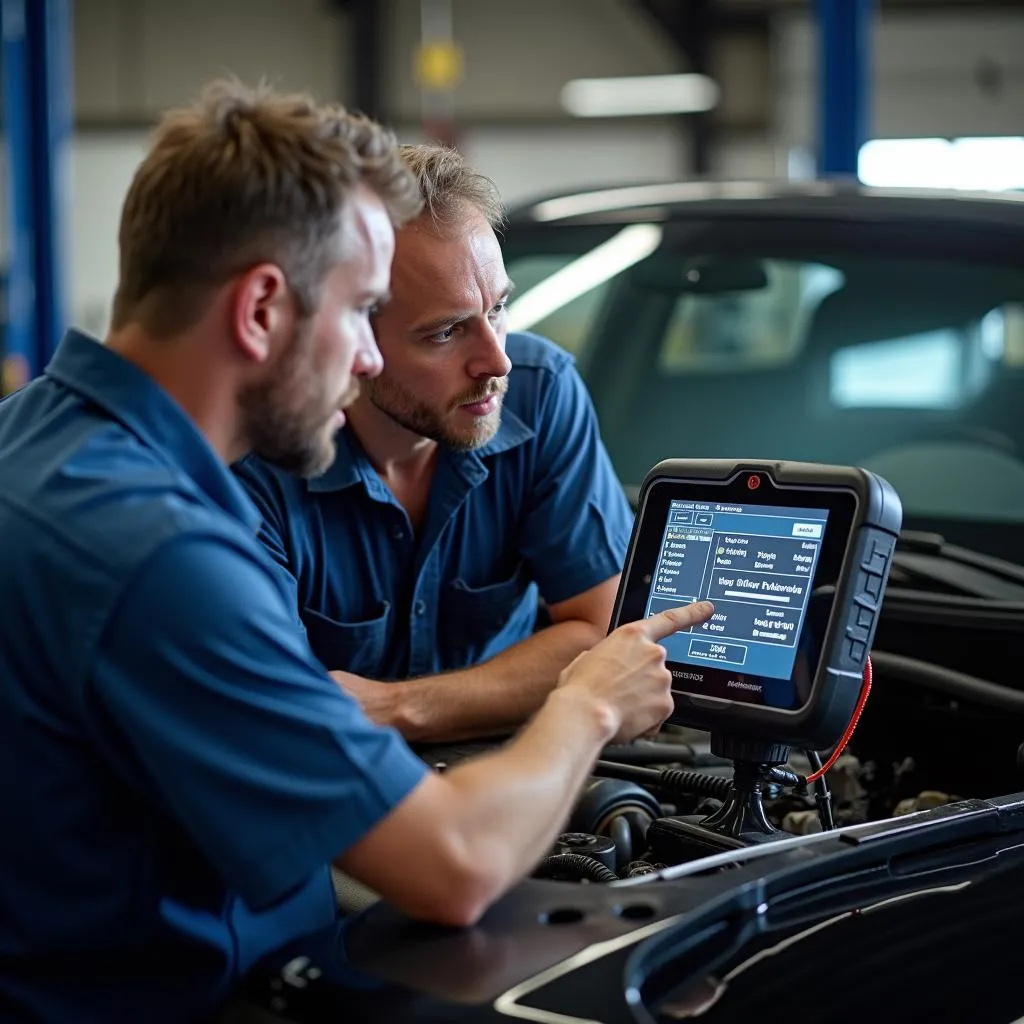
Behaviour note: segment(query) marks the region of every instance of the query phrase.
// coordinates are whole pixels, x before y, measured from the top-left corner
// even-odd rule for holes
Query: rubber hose
[[[660,772],[662,784],[683,793],[727,799],[733,785],[732,780],[726,778],[675,769],[668,769]]]
[[[913,658],[881,651],[871,651],[871,658],[876,669],[900,679],[932,688],[963,699],[1019,714],[1024,714],[1024,693],[1005,686]]]
[[[629,745],[614,745],[605,747],[601,753],[602,760],[635,765],[678,763],[693,765],[695,760],[695,752],[690,745],[684,744],[652,743]]]
[[[580,879],[587,879],[591,881],[604,883],[618,880],[618,876],[599,861],[585,855],[563,853],[547,855],[540,863],[534,873],[534,878],[550,878],[556,875],[567,874],[575,875]]]
[[[633,858],[632,830],[629,820],[622,814],[617,814],[611,820],[608,826],[608,837],[616,846],[616,862],[618,866],[629,863]]]
[[[639,785],[644,786],[657,784],[662,773],[657,769],[602,760],[595,762],[593,774],[597,776],[612,778],[635,782]]]

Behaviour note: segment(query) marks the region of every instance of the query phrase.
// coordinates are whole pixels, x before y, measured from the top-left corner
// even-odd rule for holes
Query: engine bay
[[[701,821],[721,811],[733,786],[734,764],[712,753],[709,734],[671,726],[656,739],[608,750],[581,795],[563,834],[535,870],[532,877],[583,883],[602,883],[648,875],[655,879],[659,870],[697,859],[713,851],[694,844],[691,832],[681,832],[676,825]],[[981,795],[969,784],[947,789],[932,785],[921,769],[937,752],[922,747],[920,756],[908,747],[903,757],[873,756],[866,744],[846,749],[825,776],[825,785],[786,785],[791,779],[767,778],[761,788],[763,808],[769,823],[783,835],[802,835],[904,815]],[[799,779],[812,773],[813,765],[803,752],[793,752],[785,768]],[[993,792],[1007,791],[1015,764]],[[943,776],[943,785],[956,780],[954,771]]]

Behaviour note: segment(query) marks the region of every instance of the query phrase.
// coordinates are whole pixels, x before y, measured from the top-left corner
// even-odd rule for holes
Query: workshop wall
[[[205,80],[229,72],[251,82],[265,76],[280,87],[308,89],[321,97],[351,102],[352,59],[351,26],[340,5],[327,0],[75,0],[75,101],[78,129],[71,152],[72,211],[69,275],[70,312],[78,323],[102,332],[116,276],[116,223],[123,194],[146,143],[146,132],[163,108],[188,98]],[[661,73],[682,70],[681,59],[668,38],[635,5],[624,0],[523,0],[511,6],[483,0],[453,0],[455,33],[465,58],[464,75],[455,95],[462,146],[472,162],[493,177],[509,203],[558,189],[685,176],[690,165],[689,144],[682,123],[672,118],[592,121],[568,119],[559,108],[559,89],[572,77]],[[882,15],[874,27],[873,129],[880,136],[1024,133],[1024,11],[935,13]],[[815,145],[816,34],[805,13],[778,11],[770,33],[730,32],[712,46],[711,69],[724,92],[715,120],[712,174],[730,179],[786,176],[792,149]],[[419,139],[420,108],[412,61],[420,30],[418,0],[380,0],[386,13],[386,45],[381,57],[383,106],[403,141]]]
[[[78,128],[73,154],[74,224],[70,283],[71,311],[77,322],[102,332],[117,271],[114,231],[123,194],[144,148],[148,128],[163,109],[184,100],[211,77],[229,72],[249,82],[265,77],[282,87],[312,90],[316,95],[350,101],[351,57],[350,23],[339,7],[325,0],[77,0],[75,11],[75,99]],[[559,88],[572,77],[661,73],[679,70],[679,55],[653,22],[623,0],[520,0],[513,9],[473,0],[455,0],[453,24],[466,61],[456,100],[462,145],[470,160],[495,179],[508,203],[559,188],[678,177],[688,166],[688,144],[679,124],[667,119],[591,122],[569,120],[559,106]],[[728,136],[715,154],[715,173],[731,176],[771,176],[777,169],[775,154],[764,138],[768,125],[767,46],[740,36],[723,42],[713,59],[731,85],[718,115]],[[419,139],[420,106],[412,62],[420,31],[418,0],[387,0],[387,44],[383,57],[383,104],[402,140]]]
[[[891,138],[1024,135],[1024,2],[1018,10],[938,12],[931,9],[928,14],[884,13],[875,20],[872,35],[871,124],[873,137]],[[813,21],[804,13],[780,13],[773,22],[774,118],[778,141],[783,145],[813,146],[817,89],[816,31]]]

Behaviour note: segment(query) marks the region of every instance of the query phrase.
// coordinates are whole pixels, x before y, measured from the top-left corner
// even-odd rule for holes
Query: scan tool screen
[[[716,605],[713,617],[702,625],[674,634],[664,642],[670,662],[681,665],[738,669],[744,676],[759,676],[757,682],[734,677],[721,680],[730,697],[741,699],[743,689],[763,695],[775,706],[790,704],[790,682],[828,523],[828,509],[777,507],[754,504],[729,504],[674,500],[669,505],[644,616],[691,601],[709,599]],[[783,685],[771,687],[772,679]]]
[[[668,721],[724,735],[822,749],[838,741],[856,706],[901,523],[903,507],[888,482],[858,467],[756,460],[669,459],[654,466],[645,477],[636,499],[637,513],[610,622],[611,628],[700,600],[711,600],[715,610],[710,620],[663,638],[675,705]]]
[[[845,487],[776,487],[767,474],[753,475],[764,484],[749,488],[746,475],[720,483],[675,479],[657,479],[645,489],[615,612],[619,622],[651,616],[671,606],[709,599],[716,608],[711,620],[667,637],[663,642],[677,695],[726,701],[781,711],[799,711],[806,707],[820,662],[857,506],[857,496]],[[687,708],[676,701],[681,717]]]

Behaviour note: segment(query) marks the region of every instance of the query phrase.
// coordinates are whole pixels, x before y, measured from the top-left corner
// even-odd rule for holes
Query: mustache
[[[456,398],[452,404],[452,409],[464,405],[481,402],[490,397],[503,395],[508,390],[508,377],[492,378],[482,391],[478,389],[464,394]]]
[[[361,391],[360,385],[357,380],[353,380],[350,385],[341,396],[337,405],[338,409],[346,409],[354,403],[360,395]]]

